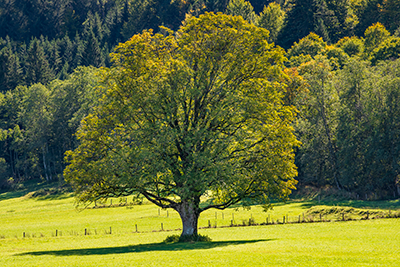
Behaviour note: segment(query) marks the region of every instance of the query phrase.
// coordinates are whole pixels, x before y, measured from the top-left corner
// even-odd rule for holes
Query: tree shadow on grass
[[[396,199],[398,200],[375,201],[352,200],[334,201],[325,201],[327,200],[319,201],[313,201],[303,202],[301,205],[302,208],[307,209],[311,208],[315,206],[319,206],[323,205],[326,206],[330,206],[349,207],[363,209],[377,209],[396,210],[400,209],[400,199]]]
[[[275,239],[260,239],[256,240],[225,241],[208,242],[182,243],[174,243],[170,244],[164,243],[155,243],[135,245],[116,247],[85,248],[81,249],[58,250],[50,251],[42,251],[28,252],[14,255],[17,256],[43,256],[47,255],[56,256],[79,256],[102,255],[114,254],[137,253],[145,252],[162,251],[172,251],[195,250],[199,250],[210,249],[220,247],[225,247],[235,245],[251,244],[254,243],[271,241]]]
[[[16,191],[4,192],[0,193],[0,201],[7,200],[15,198],[19,198],[24,196],[29,192],[26,190],[22,190],[20,191]]]

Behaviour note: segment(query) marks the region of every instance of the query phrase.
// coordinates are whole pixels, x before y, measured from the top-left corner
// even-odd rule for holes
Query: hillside
[[[243,0],[196,1],[118,0],[87,1],[75,0],[47,1],[25,0],[9,0],[0,2],[0,187],[5,190],[19,189],[27,181],[56,181],[63,183],[66,151],[75,149],[79,143],[75,135],[82,119],[95,108],[104,92],[100,78],[101,67],[112,67],[109,55],[117,44],[126,41],[134,35],[150,28],[158,33],[160,24],[177,31],[186,16],[197,16],[206,12],[220,12],[241,16],[250,23],[270,30],[268,40],[284,48],[286,55],[284,84],[288,85],[283,93],[286,105],[295,106],[299,112],[294,132],[303,145],[296,152],[296,165],[298,169],[298,188],[315,187],[320,189],[333,188],[350,199],[359,200],[396,199],[400,197],[400,71],[399,2],[394,0],[365,0],[318,1],[300,0],[270,2],[255,0],[247,2]]]

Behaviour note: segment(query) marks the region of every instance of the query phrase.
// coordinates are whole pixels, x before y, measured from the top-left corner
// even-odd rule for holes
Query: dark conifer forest
[[[187,16],[197,16],[206,12],[219,12],[242,17],[250,23],[269,30],[268,42],[283,48],[286,53],[284,102],[298,109],[297,120],[293,127],[302,144],[296,151],[296,164],[298,168],[297,187],[330,188],[351,198],[374,199],[392,199],[400,196],[400,0],[285,0],[270,1],[252,0],[172,0],[168,1],[152,0],[1,0],[0,5],[0,186],[3,191],[23,188],[25,182],[33,180],[63,183],[64,158],[66,151],[75,149],[78,144],[75,134],[83,118],[97,105],[105,89],[101,80],[102,67],[111,67],[110,55],[116,45],[147,29],[162,32],[162,26],[177,30]]]

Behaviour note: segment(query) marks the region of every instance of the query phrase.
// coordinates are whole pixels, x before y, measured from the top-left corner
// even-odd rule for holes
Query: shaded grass
[[[28,252],[15,255],[16,256],[24,256],[28,255],[37,256],[49,255],[58,256],[75,256],[98,255],[116,254],[133,253],[149,252],[160,251],[173,251],[196,250],[200,250],[211,249],[229,246],[238,245],[250,244],[258,242],[266,242],[272,240],[264,239],[258,240],[251,240],[229,241],[205,242],[195,242],[177,243],[173,243],[167,244],[163,242],[161,243],[155,243],[135,245],[115,247],[86,248],[80,249],[58,250]]]
[[[325,202],[321,202],[325,205],[332,206],[342,206],[358,208],[371,209],[380,209],[393,210],[400,209],[400,199],[396,199],[398,200],[377,201],[369,201],[353,200],[339,201],[333,202],[334,201]]]

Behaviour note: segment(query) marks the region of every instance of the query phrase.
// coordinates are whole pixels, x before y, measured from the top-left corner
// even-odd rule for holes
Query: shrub
[[[211,242],[211,238],[205,235],[200,235],[186,235],[182,236],[178,235],[172,235],[167,237],[163,242],[165,243],[169,243],[188,242]]]

